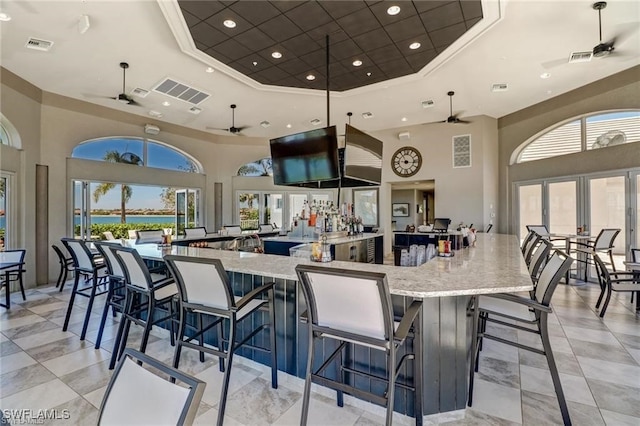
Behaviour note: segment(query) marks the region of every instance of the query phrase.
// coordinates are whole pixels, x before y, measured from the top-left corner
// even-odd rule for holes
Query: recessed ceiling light
[[[402,116],[401,121],[406,122],[407,121],[407,117],[403,117]]]
[[[277,51],[276,51],[271,54],[271,55],[273,58],[278,59],[282,58],[283,54]]]
[[[354,60],[352,64],[352,65],[357,67],[362,65],[364,63],[360,60]]]
[[[293,126],[291,124],[287,124],[286,126],[287,128],[291,128]]]
[[[0,12],[0,21],[4,21],[6,22],[11,20],[12,19],[10,15],[4,12]]]
[[[421,43],[417,42],[414,42],[409,45],[409,47],[410,49],[415,50],[421,47]]]
[[[232,20],[228,19],[223,22],[223,25],[228,28],[235,28],[236,26],[236,22]]]
[[[205,70],[205,72],[209,73],[213,73],[215,71],[214,68],[210,67],[207,67]]]
[[[399,14],[401,9],[399,6],[395,5],[391,6],[387,9],[387,14],[393,16]]]
[[[253,66],[257,66],[258,64],[258,62],[256,61],[254,61],[252,62]]]
[[[316,77],[314,76],[316,75],[310,74],[306,76],[306,79],[310,81],[316,80],[315,79]]]
[[[164,106],[169,106],[171,105],[169,101],[163,101],[162,104]]]
[[[543,72],[545,73],[540,74],[540,78],[542,79],[546,79],[550,78],[551,74],[547,72]]]

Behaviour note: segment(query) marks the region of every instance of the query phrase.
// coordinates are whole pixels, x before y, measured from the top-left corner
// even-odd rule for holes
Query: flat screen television
[[[331,181],[340,179],[340,170],[338,154],[338,147],[336,126],[323,128],[289,135],[270,140],[273,175],[275,185],[292,185],[307,186],[311,183]]]

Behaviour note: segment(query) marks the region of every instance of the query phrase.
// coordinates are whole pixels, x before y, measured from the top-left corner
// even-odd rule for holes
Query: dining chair
[[[528,240],[524,249],[523,255],[527,266],[530,264],[532,255],[537,247],[542,241],[542,237],[536,233],[534,231]]]
[[[88,302],[80,338],[80,340],[84,340],[91,315],[95,297],[106,293],[107,290],[98,291],[98,286],[105,283],[107,272],[105,263],[100,259],[96,258],[91,251],[87,241],[80,239],[66,238],[62,238],[61,241],[71,255],[74,267],[74,282],[62,330],[66,331],[68,327],[76,296],[80,296],[88,298]],[[80,287],[80,277],[84,274],[90,277],[90,281],[88,287]]]
[[[62,249],[55,244],[52,244],[52,248],[57,255],[60,266],[60,271],[56,282],[56,286],[59,290],[61,293],[66,282],[68,277],[68,273],[74,271],[73,259],[71,256],[67,257],[63,252]]]
[[[0,270],[0,288],[5,287],[5,308],[10,309],[10,286],[12,282],[18,282],[23,300],[26,301],[26,298],[23,281],[23,274],[26,272],[24,268],[24,258],[26,254],[26,250],[22,249],[17,249],[13,250],[7,250],[0,252],[0,263],[5,263],[11,266],[7,266]]]
[[[190,238],[199,238],[207,236],[207,232],[205,227],[196,227],[194,228],[186,228],[184,229],[185,235],[185,237]]]
[[[589,266],[594,265],[593,254],[599,254],[602,261],[602,255],[607,255],[609,260],[604,263],[609,264],[614,272],[616,269],[613,257],[614,242],[621,229],[617,228],[603,228],[594,241],[584,241],[580,240],[574,241],[570,241],[570,247],[569,252],[570,254],[574,252],[577,254],[577,261],[585,264],[584,272],[584,281],[587,281],[588,272]]]
[[[127,348],[110,379],[103,397],[98,416],[98,425],[179,425],[191,425],[194,421],[205,389],[206,383],[190,375],[170,367],[156,359],[131,348]]]
[[[469,371],[469,387],[467,404],[470,408],[473,402],[474,376],[479,366],[479,352],[483,339],[490,339],[525,350],[545,356],[551,375],[554,388],[558,401],[564,424],[571,425],[571,421],[558,371],[551,347],[548,328],[548,316],[552,311],[551,300],[558,283],[564,276],[569,269],[573,260],[560,250],[555,250],[540,273],[536,287],[531,297],[524,297],[514,294],[493,294],[476,296],[473,303],[472,354]],[[486,326],[487,322],[492,322],[511,329],[540,335],[543,350],[517,341],[494,335],[488,332]]]
[[[520,249],[524,257],[526,252],[529,248],[529,243],[531,239],[535,237],[536,233],[532,231],[528,231],[524,238],[523,239],[521,244]]]
[[[156,229],[154,230],[138,230],[135,244],[161,244],[163,241],[164,231],[161,229]]]
[[[243,296],[235,296],[228,276],[220,260],[170,255],[163,257],[177,284],[180,303],[180,317],[173,364],[174,369],[179,367],[182,348],[186,347],[200,351],[200,360],[204,361],[204,352],[217,356],[220,361],[220,367],[224,374],[218,409],[218,426],[223,424],[231,370],[234,353],[243,346],[270,354],[272,388],[277,389],[277,363],[274,294],[274,282],[265,283],[253,289]],[[253,337],[264,330],[268,330],[269,338],[269,348],[251,344]],[[217,346],[205,345],[204,334],[214,327],[217,328]],[[190,327],[187,320],[196,315],[197,322],[195,327]],[[260,310],[266,310],[268,314],[267,319],[258,315]],[[209,318],[210,323],[204,327],[202,316]],[[187,327],[195,328],[194,333],[186,333]]]
[[[599,283],[601,291],[596,304],[596,309],[600,308],[599,316],[603,318],[605,314],[613,292],[629,292],[637,298],[640,293],[640,281],[638,283],[637,272],[629,271],[609,271],[605,263],[597,253],[593,253],[593,258],[595,263]],[[600,307],[604,296],[604,302],[601,309]]]
[[[299,264],[296,269],[307,307],[301,318],[308,324],[308,350],[302,411],[300,425],[307,425],[312,383],[330,388],[337,391],[337,404],[343,406],[343,394],[346,393],[386,407],[386,425],[392,424],[394,400],[396,385],[413,392],[416,423],[422,424],[422,360],[420,339],[418,333],[422,309],[422,300],[413,300],[399,321],[395,320],[386,274]],[[354,363],[344,362],[353,346],[373,350],[371,356],[385,356],[387,368],[377,372],[360,370]],[[402,383],[397,379],[399,371],[403,371],[407,360],[413,360],[413,383]],[[356,378],[370,381],[369,390],[354,386]],[[404,345],[406,339],[413,340],[411,350]],[[384,383],[382,389],[374,383]],[[338,370],[330,368],[334,364]]]
[[[139,351],[145,352],[149,336],[152,326],[161,322],[169,321],[171,344],[174,345],[174,316],[173,301],[178,292],[174,279],[160,274],[152,274],[138,252],[133,248],[114,245],[109,247],[114,254],[124,274],[125,280],[125,300],[124,307],[113,349],[109,369],[113,369],[117,361],[122,355],[126,346],[130,327],[132,322],[144,328]],[[156,318],[156,309],[166,310],[166,315]]]
[[[101,344],[104,329],[110,307],[115,318],[116,311],[122,313],[124,310],[124,305],[125,299],[124,294],[125,290],[124,286],[125,276],[123,271],[114,253],[110,248],[117,244],[113,242],[101,242],[95,241],[94,245],[103,258],[107,268],[108,288],[97,336],[95,344],[95,349],[99,349]]]

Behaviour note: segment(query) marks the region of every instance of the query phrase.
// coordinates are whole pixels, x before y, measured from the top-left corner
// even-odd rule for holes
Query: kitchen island
[[[334,261],[329,263],[313,263],[327,267],[386,273],[395,312],[401,314],[415,298],[423,300],[423,313],[417,325],[415,341],[407,340],[406,345],[416,345],[423,371],[423,389],[424,395],[422,411],[424,415],[461,409],[466,407],[468,365],[470,354],[472,317],[466,313],[472,295],[527,291],[533,288],[516,236],[496,234],[478,234],[477,247],[458,250],[452,258],[435,258],[418,267],[398,267],[387,265]],[[305,259],[294,257],[182,247],[159,248],[155,245],[138,245],[137,249],[143,257],[152,260],[160,260],[166,254],[172,254],[221,259],[237,294],[245,294],[264,282],[275,281],[278,368],[286,373],[304,378],[307,355],[307,327],[298,318],[307,308],[294,270],[297,264],[311,262]],[[351,352],[354,363],[376,370],[384,367],[384,362],[374,350],[356,349]],[[398,386],[394,410],[412,416],[415,408],[409,391]],[[240,355],[268,365],[270,360],[263,353],[249,349],[240,349]],[[400,382],[413,375],[410,364],[400,374]],[[365,380],[358,379],[358,385],[365,387],[374,386]],[[213,333],[208,339],[215,339]]]

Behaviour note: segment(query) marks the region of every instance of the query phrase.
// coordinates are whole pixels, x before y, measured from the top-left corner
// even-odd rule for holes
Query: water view
[[[173,224],[175,221],[175,215],[126,215],[126,224],[136,224],[140,223],[153,224]],[[121,224],[121,219],[119,215],[91,215],[91,224]],[[80,225],[80,215],[74,215],[74,225]],[[0,219],[0,227],[3,227],[3,223]]]

